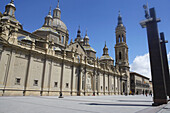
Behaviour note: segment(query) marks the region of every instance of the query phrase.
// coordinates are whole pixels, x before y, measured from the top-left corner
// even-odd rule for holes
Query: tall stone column
[[[93,78],[93,95],[95,95],[96,91],[96,71],[94,69]]]
[[[108,92],[109,96],[111,93],[110,90],[111,92],[110,85],[110,81],[111,79],[109,73],[108,75]]]
[[[122,81],[122,77],[120,77],[120,94],[122,95],[123,94],[123,90],[122,86],[123,82]]]
[[[162,55],[164,70],[165,77],[166,87],[167,94],[170,98],[170,79],[169,70],[168,61],[166,47],[165,43],[168,43],[168,41],[165,41],[164,34],[165,33],[160,33],[161,41],[161,47]]]
[[[119,77],[117,75],[117,84],[118,94],[120,94],[120,88],[119,81]]]
[[[104,71],[103,78],[103,90],[105,96],[105,73]]]
[[[116,96],[116,85],[115,78],[115,74],[114,76],[114,93]]]
[[[145,17],[146,15],[147,20],[143,21],[140,23],[142,27],[146,27],[147,29],[148,43],[149,47],[150,61],[151,67],[151,71],[153,86],[153,93],[154,97],[153,98],[154,102],[153,105],[156,105],[167,104],[167,98],[165,82],[164,74],[164,70],[162,56],[160,45],[160,43],[158,31],[157,22],[161,21],[160,20],[156,18],[156,16],[154,8],[151,8],[150,11],[150,17],[149,14],[148,15],[147,10],[145,10],[146,14]],[[147,8],[145,7],[144,7],[145,9]]]

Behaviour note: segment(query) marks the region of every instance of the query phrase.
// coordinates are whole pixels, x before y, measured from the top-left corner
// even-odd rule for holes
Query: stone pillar
[[[165,33],[160,33],[161,41],[161,47],[162,55],[164,70],[165,77],[166,87],[167,94],[170,98],[170,81],[169,70],[168,61],[166,47],[165,43],[167,43],[167,41],[165,41],[164,34]]]
[[[120,88],[119,83],[119,77],[117,75],[117,84],[118,94],[118,96],[120,92],[118,91],[120,91],[119,88]]]
[[[8,59],[5,72],[4,83],[3,82],[4,86],[3,92],[2,96],[5,96],[5,91],[7,86],[8,78],[8,77],[11,71],[12,73],[12,70],[11,69],[13,65],[13,63],[12,63],[14,58],[12,49],[9,55],[8,54]]]
[[[123,90],[122,86],[123,82],[122,81],[122,77],[120,77],[120,94],[122,95],[123,94]]]
[[[165,82],[164,76],[164,72],[162,56],[160,45],[160,43],[158,31],[157,22],[159,22],[159,21],[156,17],[155,11],[154,8],[151,8],[150,11],[150,18],[143,22],[141,22],[142,27],[145,27],[146,25],[147,31],[148,41],[150,57],[151,70],[153,85],[153,96],[154,94],[153,101],[154,101],[153,105],[156,105],[167,104],[167,98]]]
[[[110,95],[111,94],[110,89],[110,79],[111,81],[110,76],[108,73],[108,95]]]
[[[105,96],[105,73],[104,71],[103,78],[103,92]]]
[[[50,68],[49,66],[48,80],[48,96],[51,88],[50,86],[51,80],[51,75],[53,68],[52,69],[53,65],[53,62],[51,60],[49,64]],[[44,78],[45,78],[43,75],[42,80],[44,83]],[[46,66],[45,69],[46,70],[47,70]],[[47,62],[47,61],[46,60],[46,62]],[[47,65],[48,65],[48,64],[47,63]]]
[[[77,96],[81,96],[81,92],[82,82],[82,71],[81,66],[79,66],[78,75],[78,89]]]
[[[74,63],[73,61],[72,68],[71,81],[71,97],[73,92],[73,88],[74,76],[74,72],[75,74],[74,70],[75,66],[74,68]]]
[[[62,62],[61,73],[60,86],[60,96],[58,97],[62,97],[63,95],[62,89],[63,87],[63,79],[65,66],[65,63],[66,51],[64,51],[63,56]]]
[[[84,83],[83,86],[84,84],[83,89],[83,93],[85,97],[86,87],[86,66],[84,69],[83,77],[84,81],[83,79]]]
[[[93,77],[93,95],[95,95],[96,91],[96,72],[94,68]]]
[[[115,75],[113,76],[114,82],[114,95],[116,95],[116,84],[115,79]]]

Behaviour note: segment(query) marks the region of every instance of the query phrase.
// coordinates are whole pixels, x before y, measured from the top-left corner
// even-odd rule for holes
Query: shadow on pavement
[[[93,103],[80,103],[83,104],[90,105],[103,106],[145,106],[149,107],[147,106],[152,107],[152,105],[148,105],[140,104],[107,104]]]
[[[117,101],[124,102],[154,102],[152,101],[140,100],[119,100]]]

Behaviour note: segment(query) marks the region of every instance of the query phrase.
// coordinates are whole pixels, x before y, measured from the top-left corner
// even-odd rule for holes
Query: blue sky
[[[109,49],[109,53],[115,60],[115,53],[114,48],[116,39],[115,38],[115,28],[117,24],[118,11],[120,10],[123,18],[123,24],[125,25],[127,32],[127,42],[129,49],[129,61],[131,65],[137,56],[145,56],[148,52],[148,44],[146,34],[146,29],[142,29],[138,22],[144,19],[144,10],[142,6],[148,2],[150,8],[154,6],[156,11],[157,17],[161,17],[161,22],[158,24],[159,32],[164,32],[166,39],[170,41],[170,13],[169,15],[170,8],[169,3],[170,5],[170,0],[60,0],[61,18],[66,25],[69,31],[70,37],[71,38],[75,39],[79,24],[84,36],[87,28],[90,39],[90,43],[93,48],[97,51],[97,56],[100,57],[102,56],[105,40]],[[23,26],[24,30],[32,32],[39,28],[43,25],[44,21],[44,17],[48,14],[49,8],[51,6],[53,10],[57,5],[57,0],[14,0],[15,5],[17,9],[15,13],[17,18]],[[9,0],[0,0],[0,11],[3,13],[5,9],[5,5],[11,1]],[[169,54],[170,44],[167,44],[167,50]]]

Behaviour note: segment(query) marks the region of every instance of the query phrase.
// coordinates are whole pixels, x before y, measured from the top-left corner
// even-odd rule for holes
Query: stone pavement
[[[60,98],[52,96],[46,97],[48,96],[36,97],[0,97],[0,113],[137,113],[158,113],[156,112],[163,113],[170,113],[170,103],[166,105],[155,107],[152,106],[152,97],[147,97],[142,95],[132,96],[123,96],[119,95],[121,96],[67,96],[63,98]]]

